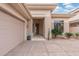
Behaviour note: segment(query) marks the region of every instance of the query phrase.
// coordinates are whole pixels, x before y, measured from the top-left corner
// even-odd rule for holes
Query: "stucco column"
[[[54,20],[51,20],[51,29],[54,29]]]
[[[25,21],[25,30],[24,28],[25,32],[24,39],[27,40],[27,21]]]
[[[49,35],[49,39],[51,39],[51,27],[52,23],[51,25],[51,19],[50,14],[46,16],[44,20],[44,35],[47,40]]]
[[[47,20],[45,16],[44,23],[44,37],[47,38],[47,32],[48,30],[47,25],[47,23],[48,25]]]
[[[28,35],[31,35],[32,38],[33,35],[32,28],[33,22],[32,18],[31,20],[28,21]]]
[[[69,22],[68,21],[64,21],[64,33],[67,32],[69,32]]]
[[[30,22],[30,26],[31,38],[33,35],[33,20],[31,18]]]

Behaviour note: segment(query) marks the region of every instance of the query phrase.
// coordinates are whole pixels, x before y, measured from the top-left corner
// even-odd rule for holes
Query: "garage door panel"
[[[16,18],[11,17],[13,16],[8,15],[1,11],[0,12],[0,55],[3,55],[9,51],[13,48],[24,40],[24,30],[25,32],[24,27],[24,22],[21,21],[16,19]]]

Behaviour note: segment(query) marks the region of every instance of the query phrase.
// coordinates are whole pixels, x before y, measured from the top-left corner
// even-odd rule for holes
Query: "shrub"
[[[75,33],[75,36],[78,37],[79,35],[79,33]]]
[[[57,36],[58,35],[62,35],[63,32],[56,28],[54,28],[55,29],[51,29],[53,30],[51,31],[53,36],[54,36],[55,39]]]
[[[68,33],[65,33],[65,35],[68,39],[69,38],[74,34],[70,32],[66,32]]]

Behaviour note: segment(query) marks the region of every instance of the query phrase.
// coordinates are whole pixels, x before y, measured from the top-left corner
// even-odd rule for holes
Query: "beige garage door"
[[[24,30],[25,32],[24,27],[24,22],[21,21],[16,19],[16,18],[13,17],[1,11],[0,12],[0,55],[3,55],[9,51],[13,48],[24,40]]]

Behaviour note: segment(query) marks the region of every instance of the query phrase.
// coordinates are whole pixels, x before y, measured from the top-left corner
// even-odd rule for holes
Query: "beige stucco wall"
[[[13,8],[15,7],[13,7],[10,5],[6,3],[0,3],[1,10],[4,10],[13,15],[16,16],[24,21],[25,21],[24,17],[16,11],[16,9]],[[17,6],[15,8],[16,8],[20,10]],[[15,4],[14,3],[14,5],[15,5]]]
[[[74,27],[70,26],[69,29],[70,32],[75,32],[73,33],[78,32],[79,32],[79,25],[78,25]]]
[[[49,14],[50,11],[48,10],[30,10],[30,12],[32,15],[32,17],[44,17]]]
[[[77,27],[70,27],[70,32],[74,32],[75,33],[79,32],[79,26]]]
[[[24,26],[25,28],[24,22],[21,21],[17,19],[10,16],[10,15],[3,13],[5,12],[0,11],[0,55],[4,55],[5,54],[16,46],[20,43],[23,42],[24,38],[24,33],[25,35],[24,30],[25,32]]]
[[[76,15],[72,17],[68,20],[70,25],[71,22],[72,23],[79,22],[79,13],[76,13]],[[70,32],[79,32],[79,26],[75,26],[75,27],[70,26],[69,29]]]
[[[72,22],[79,19],[79,13],[69,19],[67,20],[70,22]]]

